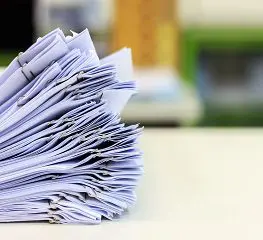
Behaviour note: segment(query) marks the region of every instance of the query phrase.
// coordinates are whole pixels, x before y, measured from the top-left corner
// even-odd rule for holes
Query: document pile
[[[73,36],[65,36],[60,29],[56,29],[40,39],[27,50],[17,56],[0,76],[0,209],[0,222],[37,221],[48,221],[52,223],[74,223],[95,224],[100,223],[103,218],[111,219],[121,214],[136,201],[134,190],[142,173],[142,155],[137,146],[138,137],[143,130],[137,125],[126,126],[120,119],[120,112],[129,99],[136,91],[135,83],[132,79],[132,63],[130,49],[126,48],[101,60],[98,57],[87,29],[79,34],[73,33]]]

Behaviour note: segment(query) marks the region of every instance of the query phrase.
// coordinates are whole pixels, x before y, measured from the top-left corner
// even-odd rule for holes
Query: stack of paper
[[[129,49],[124,49],[102,60],[98,58],[89,34],[88,30],[66,37],[59,28],[39,39],[31,47],[14,59],[0,77],[0,210],[0,222],[35,221],[48,221],[52,223],[78,223],[93,224],[100,223],[102,218],[113,219],[116,215],[120,215],[136,201],[134,190],[142,173],[142,155],[137,146],[137,141],[142,129],[135,125],[127,126],[121,122],[119,114],[128,100],[136,91],[135,83],[132,79],[132,68],[131,53]]]

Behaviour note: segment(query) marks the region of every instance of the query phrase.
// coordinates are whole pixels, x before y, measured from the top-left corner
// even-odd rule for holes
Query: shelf
[[[187,125],[195,123],[201,115],[202,109],[200,104],[193,98],[188,98],[181,102],[157,102],[159,101],[153,102],[134,102],[128,103],[123,112],[122,116],[125,121],[132,122],[144,122],[156,124],[161,123],[171,122],[178,123],[181,125]]]

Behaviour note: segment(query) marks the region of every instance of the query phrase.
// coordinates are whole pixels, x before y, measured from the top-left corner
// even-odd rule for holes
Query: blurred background
[[[132,99],[123,113],[123,117],[129,122],[140,122],[148,126],[263,126],[263,0],[257,0],[159,0],[22,0],[1,0],[1,13],[10,12],[14,20],[2,25],[2,32],[5,36],[0,39],[0,65],[4,67],[20,52],[30,46],[36,39],[53,29],[59,27],[66,32],[70,29],[80,33],[85,27],[89,29],[100,57],[104,56],[123,47],[132,47],[135,70],[134,78],[138,81],[140,93]],[[0,14],[1,21],[6,23],[6,14]]]

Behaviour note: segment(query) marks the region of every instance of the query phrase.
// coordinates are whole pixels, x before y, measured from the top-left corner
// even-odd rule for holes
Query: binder
[[[40,39],[24,52],[19,54],[0,76],[0,222],[20,222],[43,221],[64,224],[99,224],[104,219],[113,219],[124,212],[136,202],[135,190],[143,171],[143,157],[138,145],[138,139],[142,132],[142,128],[137,124],[128,126],[121,120],[120,113],[132,95],[137,92],[136,85],[132,78],[132,63],[131,50],[126,48],[103,59],[99,59],[87,29],[80,33],[73,33],[73,36],[65,36],[60,29],[56,29]]]

